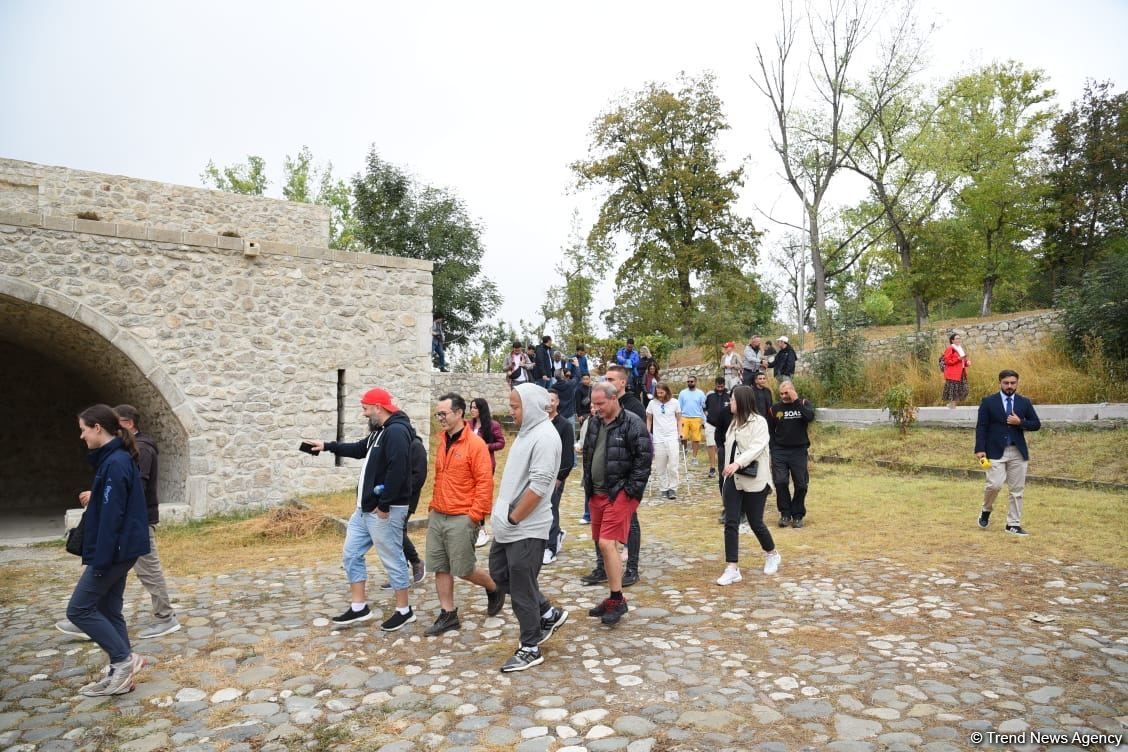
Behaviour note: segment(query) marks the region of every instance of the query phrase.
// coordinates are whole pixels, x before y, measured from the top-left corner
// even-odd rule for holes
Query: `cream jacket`
[[[738,427],[735,418],[726,433],[724,466],[734,461],[742,467],[748,467],[755,459],[759,462],[757,475],[753,477],[734,474],[731,481],[726,479],[726,483],[734,481],[738,490],[748,492],[757,492],[772,488],[771,459],[769,445],[770,435],[766,420],[758,414],[753,413],[748,422]],[[733,460],[733,450],[735,446],[735,456]]]

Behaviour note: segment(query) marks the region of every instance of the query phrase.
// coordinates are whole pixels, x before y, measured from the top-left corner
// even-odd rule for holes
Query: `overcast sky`
[[[279,195],[282,158],[305,145],[343,177],[357,172],[371,143],[385,160],[405,166],[423,181],[453,189],[484,226],[485,270],[504,293],[503,319],[534,319],[577,208],[590,223],[597,196],[576,193],[568,164],[587,155],[590,122],[617,97],[650,81],[672,81],[679,72],[713,71],[733,129],[722,140],[728,160],[746,160],[748,181],[740,208],[770,230],[759,209],[795,221],[799,208],[782,183],[768,143],[767,105],[750,83],[755,42],[769,42],[776,28],[774,2],[485,2],[378,3],[308,2],[61,2],[45,0],[0,0],[0,156],[194,186],[209,158],[223,166],[257,153],[269,162],[272,195]],[[929,77],[936,82],[994,60],[1014,59],[1046,71],[1063,107],[1077,97],[1086,78],[1111,79],[1121,91],[1128,80],[1123,30],[1128,28],[1126,0],[920,0],[920,16],[938,26],[931,38]]]

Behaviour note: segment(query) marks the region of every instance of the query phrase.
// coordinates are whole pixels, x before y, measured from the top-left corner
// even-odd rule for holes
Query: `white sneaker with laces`
[[[489,536],[484,527],[479,528],[479,529],[475,543],[475,547],[481,547],[485,545],[489,542]]]
[[[781,560],[781,556],[777,551],[773,551],[766,554],[764,570],[764,574],[772,575],[777,573]]]
[[[556,560],[556,556],[551,550],[546,548],[543,554],[542,564],[548,564],[552,563]]]
[[[727,567],[724,572],[716,581],[717,585],[725,586],[742,581],[742,576],[739,568],[733,567]]]

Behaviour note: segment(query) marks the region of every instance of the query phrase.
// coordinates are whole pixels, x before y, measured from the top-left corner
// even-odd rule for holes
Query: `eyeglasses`
[[[439,420],[444,420],[453,413],[444,411],[440,411],[435,413],[435,418]]]

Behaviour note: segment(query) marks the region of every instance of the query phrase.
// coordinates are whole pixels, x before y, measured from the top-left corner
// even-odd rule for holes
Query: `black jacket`
[[[771,440],[773,445],[783,448],[789,448],[810,447],[810,442],[807,431],[807,424],[815,420],[815,409],[809,400],[801,399],[792,403],[778,402],[771,408],[775,424],[771,427]]]
[[[644,428],[646,424],[646,415],[645,408],[642,404],[637,395],[631,392],[628,392],[619,399],[620,406],[624,410],[633,413],[641,420]]]
[[[565,481],[571,472],[575,464],[575,433],[571,419],[559,414],[551,420],[559,435],[562,443],[561,463],[556,480]]]
[[[590,417],[591,407],[591,385],[585,386],[580,381],[577,385],[575,396],[575,411],[578,416],[584,419]]]
[[[138,464],[146,501],[149,525],[155,525],[159,523],[158,474],[158,456],[159,452],[153,438],[139,431],[134,437],[138,452]]]
[[[550,389],[558,394],[559,404],[558,410],[559,414],[566,418],[571,418],[575,416],[576,398],[578,383],[574,377],[569,379],[559,379]]]
[[[116,437],[104,446],[88,453],[88,459],[95,470],[95,476],[90,488],[91,498],[83,514],[84,535],[83,540],[82,563],[89,566],[96,572],[103,572],[113,564],[137,558],[151,552],[143,486],[137,466],[120,438]]]
[[[583,451],[584,485],[586,494],[592,495],[591,464],[600,430],[609,432],[606,439],[606,464],[605,481],[608,498],[614,500],[620,491],[625,491],[629,498],[642,500],[650,474],[652,450],[645,422],[632,413],[623,409],[617,418],[608,425],[593,417],[596,422],[587,431]]]
[[[773,363],[773,367],[776,378],[787,377],[793,376],[795,371],[797,360],[797,356],[794,349],[789,345],[776,353]]]
[[[361,510],[367,513],[377,509],[386,513],[391,506],[409,506],[411,502],[411,444],[416,433],[404,412],[396,412],[384,424],[382,429],[357,442],[348,443],[326,442],[325,449],[337,455],[364,460],[371,451],[373,457],[365,463],[361,500]],[[378,485],[384,485],[383,491],[378,497],[373,489]]]
[[[554,372],[551,349],[542,343],[535,348],[534,369],[534,379],[540,379],[551,378]]]
[[[755,412],[764,417],[770,427],[774,426],[775,420],[773,412],[773,395],[770,388],[759,389],[753,384],[754,406]]]
[[[730,406],[731,396],[730,391],[718,392],[714,390],[706,396],[705,406],[706,422],[713,426],[715,430],[715,439],[718,446],[724,444],[726,434],[733,417]]]

